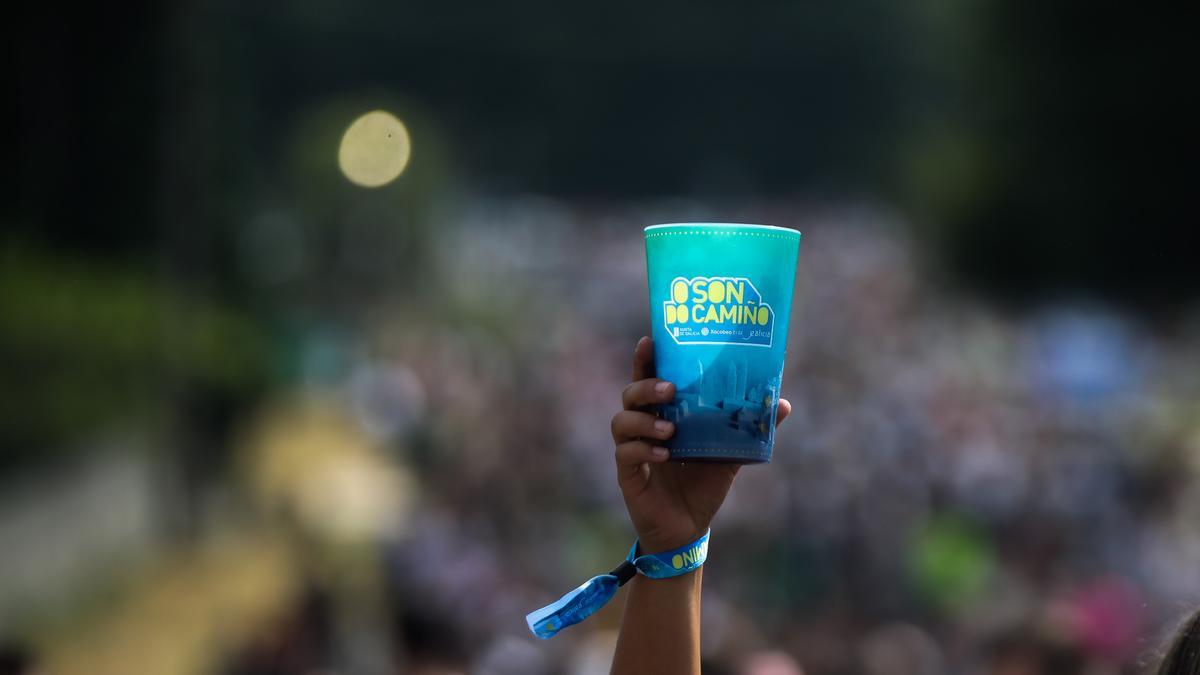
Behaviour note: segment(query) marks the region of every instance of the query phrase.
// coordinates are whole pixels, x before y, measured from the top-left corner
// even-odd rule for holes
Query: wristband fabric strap
[[[710,529],[698,539],[682,547],[661,553],[638,555],[639,542],[635,541],[624,562],[611,572],[594,577],[553,603],[528,614],[525,620],[535,636],[548,640],[564,628],[581,622],[607,603],[615,594],[617,589],[639,572],[650,579],[662,579],[688,574],[703,565],[707,557]]]

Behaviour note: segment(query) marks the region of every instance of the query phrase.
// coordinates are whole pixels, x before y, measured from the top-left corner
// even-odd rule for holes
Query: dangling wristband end
[[[637,555],[638,541],[634,543],[625,561],[610,573],[596,576],[553,603],[528,614],[526,618],[527,624],[533,634],[542,639],[549,639],[566,627],[581,622],[609,601],[618,589],[639,572],[651,579],[661,579],[688,574],[701,566],[706,561],[710,531],[706,531],[704,535],[695,541],[680,548],[656,554]]]

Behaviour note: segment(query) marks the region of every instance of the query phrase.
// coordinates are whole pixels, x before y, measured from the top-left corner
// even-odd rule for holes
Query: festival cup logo
[[[692,279],[677,278],[671,281],[670,299],[663,303],[663,316],[668,333],[677,344],[746,345],[770,347],[772,343],[774,312],[749,279],[738,277],[696,277]]]
[[[712,223],[651,226],[645,232],[657,375],[677,385],[674,400],[658,407],[659,415],[676,424],[676,433],[666,444],[673,460],[760,463],[771,460],[790,308],[800,234],[794,230],[766,226]]]

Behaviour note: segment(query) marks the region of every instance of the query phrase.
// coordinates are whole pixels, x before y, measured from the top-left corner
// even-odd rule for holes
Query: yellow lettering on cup
[[[681,554],[676,554],[672,559],[672,564],[675,569],[681,569],[684,563]]]
[[[678,318],[678,311],[675,305],[666,305],[666,323],[671,324],[676,323]]]
[[[767,307],[760,307],[758,311],[758,322],[762,325],[766,325],[768,321],[769,317],[769,313]]]
[[[718,281],[709,286],[709,300],[714,303],[722,303],[725,297],[725,285],[729,282],[722,281]]]
[[[672,291],[673,300],[677,303],[685,303],[688,297],[688,286],[686,282],[681,280],[675,282]]]
[[[735,302],[739,304],[745,303],[744,302],[745,283],[740,281],[736,285],[736,290],[731,283],[727,289],[730,302]]]
[[[697,279],[692,282],[693,298],[693,303],[698,304],[708,302],[708,294],[707,290],[708,284],[707,280],[701,279]]]

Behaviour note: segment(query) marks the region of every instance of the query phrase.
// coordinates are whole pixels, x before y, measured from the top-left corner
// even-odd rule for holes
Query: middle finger
[[[629,383],[622,392],[622,405],[627,410],[636,410],[652,404],[667,402],[671,400],[675,392],[675,386],[670,382],[655,378],[647,378]]]
[[[666,420],[660,419],[649,413],[627,410],[618,412],[612,419],[612,435],[615,442],[620,443],[641,438],[658,439],[668,439],[674,432],[674,424]]]

